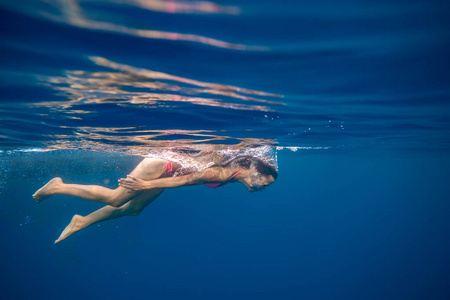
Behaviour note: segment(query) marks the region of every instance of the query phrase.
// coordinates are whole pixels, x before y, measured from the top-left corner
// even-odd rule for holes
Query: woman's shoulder
[[[188,175],[191,177],[196,177],[196,179],[200,180],[203,182],[222,182],[228,180],[228,179],[232,174],[232,172],[228,168],[216,165],[217,166],[212,166],[200,172],[196,172]]]

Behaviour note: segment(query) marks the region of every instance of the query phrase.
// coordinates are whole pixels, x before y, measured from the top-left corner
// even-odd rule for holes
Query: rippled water
[[[387,148],[448,150],[450,136],[448,68],[449,24],[444,4],[437,2],[376,1],[371,2],[343,1],[338,4],[330,1],[308,2],[291,1],[280,3],[253,1],[216,3],[199,1],[141,1],[135,0],[87,1],[67,0],[37,1],[1,1],[1,114],[0,133],[2,148],[70,148],[145,153],[147,147],[186,144],[234,144],[252,139],[275,139],[280,146],[342,148]]]

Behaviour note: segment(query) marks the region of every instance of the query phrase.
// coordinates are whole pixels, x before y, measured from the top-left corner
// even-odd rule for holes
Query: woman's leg
[[[58,177],[51,180],[34,194],[33,197],[37,203],[39,203],[48,198],[54,195],[67,195],[105,204],[115,206],[119,206],[135,196],[136,193],[134,193],[120,187],[115,189],[111,189],[96,185],[65,184],[60,177]]]
[[[96,185],[90,185],[68,184],[64,183],[60,178],[55,178],[51,180],[34,194],[33,197],[37,203],[38,203],[54,195],[68,195],[77,197],[92,201],[99,202],[112,206],[119,207],[133,198],[138,194],[121,187],[119,187],[113,190],[111,189]],[[129,174],[147,181],[158,178],[162,175],[164,166],[167,161],[160,159],[154,159],[146,158]]]
[[[162,194],[163,189],[156,189],[144,192],[143,192],[135,198],[119,207],[106,206],[86,216],[74,215],[69,225],[64,230],[60,236],[55,242],[55,244],[65,239],[76,232],[89,226],[96,223],[128,215],[131,216],[136,216],[147,206]]]

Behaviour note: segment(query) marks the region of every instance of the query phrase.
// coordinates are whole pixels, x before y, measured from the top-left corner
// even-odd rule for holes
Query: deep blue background
[[[346,153],[321,150],[317,152],[279,152],[280,175],[278,181],[261,193],[248,193],[242,185],[235,184],[216,190],[201,186],[168,190],[137,217],[127,217],[92,226],[76,234],[58,245],[52,244],[74,213],[87,214],[98,208],[98,204],[59,195],[36,206],[29,196],[49,178],[57,174],[69,182],[103,185],[106,178],[114,182],[132,169],[139,158],[108,154],[77,152],[18,153],[1,157],[16,163],[2,194],[1,212],[2,292],[17,298],[67,299],[108,297],[116,299],[134,298],[173,299],[246,299],[250,298],[273,299],[447,299],[450,294],[449,277],[450,224],[448,218],[450,211],[448,178],[450,174],[450,157],[442,155],[387,152]],[[30,161],[36,162],[34,167],[26,164]]]

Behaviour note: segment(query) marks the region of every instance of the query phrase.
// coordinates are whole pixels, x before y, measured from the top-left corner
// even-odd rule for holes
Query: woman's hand
[[[127,179],[123,178],[118,180],[120,186],[128,189],[132,191],[139,191],[143,190],[150,189],[149,182],[147,182],[143,180],[130,175],[127,175]]]

